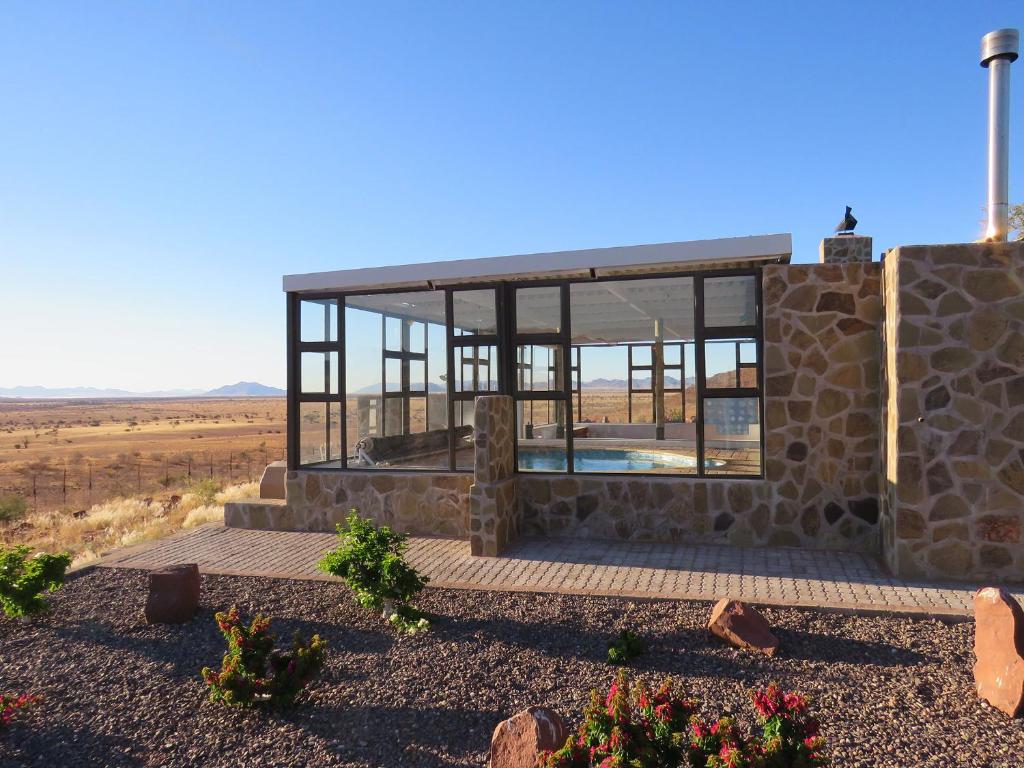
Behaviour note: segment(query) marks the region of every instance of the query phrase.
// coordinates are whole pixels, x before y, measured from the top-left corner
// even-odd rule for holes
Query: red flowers
[[[604,700],[593,690],[577,736],[560,749],[540,756],[539,768],[758,768],[813,768],[828,765],[822,751],[826,744],[819,734],[819,722],[807,714],[807,699],[797,693],[785,692],[776,684],[750,694],[761,728],[753,733],[742,733],[732,718],[722,717],[710,723],[696,715],[696,705],[675,695],[668,680],[653,694],[641,683],[631,686],[623,669],[617,676]]]
[[[42,701],[43,697],[30,694],[10,695],[0,694],[0,726],[8,725],[15,717],[19,711],[26,709]]]
[[[324,646],[318,635],[314,635],[308,643],[303,643],[296,632],[290,651],[275,650],[275,637],[269,633],[269,618],[258,614],[248,627],[240,619],[237,607],[233,606],[229,611],[216,614],[217,623],[228,644],[228,649],[223,658],[220,673],[208,668],[201,669],[201,676],[210,689],[210,699],[232,705],[250,705],[266,701],[274,705],[290,705],[305,686],[322,668],[324,661]]]

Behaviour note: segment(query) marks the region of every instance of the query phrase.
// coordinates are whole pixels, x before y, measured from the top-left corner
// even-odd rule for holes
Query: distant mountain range
[[[589,381],[584,381],[582,385],[584,389],[627,389],[627,381],[623,379],[611,379],[599,378]],[[650,389],[652,385],[652,381],[651,377],[634,379],[634,387],[638,389]],[[680,384],[680,380],[670,376],[664,376],[665,386],[671,388],[679,388]],[[691,377],[687,377],[686,382],[687,386],[693,385],[697,379]]]
[[[599,378],[589,381],[583,381],[583,389],[602,390],[610,390],[627,389],[627,381],[623,379],[613,379]],[[354,394],[376,395],[381,393],[381,383],[366,386],[349,394]],[[634,379],[634,389],[650,389],[652,380],[650,377]],[[665,376],[665,383],[667,388],[678,389],[680,385],[680,380],[670,376]],[[429,391],[433,393],[442,393],[446,391],[443,385],[432,382],[429,385]],[[695,383],[696,379],[692,377],[687,377],[686,385],[691,386]],[[414,383],[410,386],[414,390],[422,390],[422,384]],[[544,385],[537,383],[534,388],[538,390],[544,390]],[[497,390],[497,383],[492,381],[492,389]]]
[[[39,386],[19,386],[8,388],[0,387],[0,397],[31,399],[86,399],[109,398],[177,398],[200,397],[285,397],[285,390],[253,382],[244,381],[210,390],[192,389],[180,389],[139,392],[110,388],[76,387],[51,388]]]

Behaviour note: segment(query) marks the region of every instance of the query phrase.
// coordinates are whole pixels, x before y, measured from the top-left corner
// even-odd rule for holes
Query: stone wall
[[[475,427],[474,482],[470,489],[470,533],[471,551],[473,555],[499,556],[520,531],[520,519],[514,458],[514,401],[510,396],[495,395],[478,397],[475,402],[474,423]]]
[[[771,525],[771,485],[759,480],[708,480],[678,477],[655,477],[544,475],[521,475],[518,479],[523,531],[526,535],[563,536],[639,541],[702,542],[743,545],[800,543],[785,534],[777,535]]]
[[[819,262],[825,264],[858,263],[871,263],[873,243],[871,236],[852,235],[840,235],[824,238],[821,242],[819,248]]]
[[[765,478],[772,486],[772,528],[790,533],[785,540],[809,546],[876,551],[881,543],[878,535],[881,439],[879,385],[881,312],[881,264],[772,265],[763,271],[765,418]]]
[[[333,531],[338,523],[344,520],[349,509],[357,508],[362,515],[401,532],[417,535],[435,535],[469,539],[469,493],[473,478],[470,474],[373,471],[289,471],[286,482],[286,504],[271,505],[244,502],[226,505],[225,521],[228,526],[274,530],[311,531]]]
[[[997,580],[1024,579],[1024,549],[1020,546],[1024,504],[1024,243],[900,247],[889,252],[885,260],[886,335],[884,540],[886,560],[899,575]]]

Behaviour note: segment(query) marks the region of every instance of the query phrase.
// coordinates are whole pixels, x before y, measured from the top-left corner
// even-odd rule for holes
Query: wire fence
[[[257,448],[221,451],[217,450],[143,456],[131,454],[120,454],[114,457],[84,458],[55,461],[43,459],[24,463],[14,468],[14,477],[8,480],[9,490],[22,496],[32,511],[68,510],[78,511],[113,498],[132,496],[152,496],[185,491],[197,482],[211,478],[220,486],[259,480],[267,464],[287,458],[285,445],[264,445]]]

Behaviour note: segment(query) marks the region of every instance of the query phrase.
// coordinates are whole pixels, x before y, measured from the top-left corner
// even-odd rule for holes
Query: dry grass
[[[223,519],[223,506],[227,501],[259,497],[258,483],[245,483],[228,487],[214,495],[201,489],[161,500],[135,497],[113,499],[93,506],[84,513],[73,516],[63,512],[35,512],[8,524],[0,524],[0,541],[5,545],[24,544],[49,552],[68,551],[74,556],[73,567],[97,560],[111,550],[166,536],[174,532]]]
[[[266,464],[283,457],[285,440],[285,398],[199,399],[151,400],[0,400],[0,492],[21,495],[35,513],[52,511],[79,512],[109,500],[135,496],[142,498],[184,493],[192,481],[211,476],[224,486],[258,479]]]

